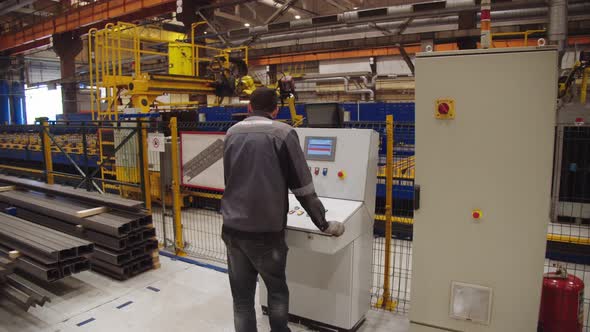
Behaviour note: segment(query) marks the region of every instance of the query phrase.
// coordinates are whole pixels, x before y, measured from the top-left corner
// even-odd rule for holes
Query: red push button
[[[345,172],[341,170],[341,171],[338,172],[337,175],[340,179],[344,179],[346,177],[346,173]]]
[[[472,218],[478,220],[479,218],[480,220],[483,215],[484,214],[480,211],[482,210],[473,210],[472,213]]]
[[[439,114],[443,115],[447,115],[449,113],[450,109],[450,107],[448,103],[443,103],[445,102],[438,104],[438,110]]]

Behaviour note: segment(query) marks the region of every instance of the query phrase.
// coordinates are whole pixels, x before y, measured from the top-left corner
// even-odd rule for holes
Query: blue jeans
[[[257,328],[255,308],[255,299],[257,276],[261,276],[268,290],[268,310],[271,332],[291,332],[288,327],[289,295],[285,272],[288,249],[282,232],[277,234],[261,233],[245,233],[224,229],[221,236],[227,247],[228,271],[233,300],[234,316],[234,324],[236,332],[257,332]]]

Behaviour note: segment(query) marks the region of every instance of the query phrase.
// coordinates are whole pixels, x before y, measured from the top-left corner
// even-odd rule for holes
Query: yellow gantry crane
[[[240,60],[247,65],[248,50],[244,47],[221,49],[195,43],[194,28],[202,23],[193,23],[190,42],[185,42],[185,35],[151,26],[139,26],[128,23],[120,22],[107,24],[103,30],[91,29],[89,33],[89,77],[91,93],[91,110],[93,120],[118,120],[122,113],[149,113],[155,106],[172,107],[181,107],[193,104],[188,99],[188,94],[215,94],[216,75],[205,76],[198,68],[214,63],[220,66],[218,75],[228,73],[231,64],[230,57],[238,53],[244,57]],[[128,130],[120,129],[99,128],[98,133],[101,178],[133,183],[139,183],[140,170],[135,166],[141,164],[133,160],[115,160],[115,156],[106,152],[112,152]],[[136,156],[137,144],[126,144],[123,150],[125,156]],[[165,94],[183,97],[180,102],[162,101],[156,99]],[[102,182],[103,189],[121,194],[121,186]]]

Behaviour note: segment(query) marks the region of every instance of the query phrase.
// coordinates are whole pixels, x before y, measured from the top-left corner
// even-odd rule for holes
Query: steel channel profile
[[[21,257],[16,260],[16,269],[17,269],[33,276],[38,279],[43,280],[50,282],[56,281],[60,279],[60,271],[57,267],[49,268],[41,265],[25,257]]]
[[[12,274],[7,277],[7,282],[3,285],[0,286],[0,292],[14,303],[26,311],[31,307],[39,306],[43,306],[46,302],[50,302],[50,294],[31,282],[15,274]]]
[[[114,236],[122,236],[138,228],[151,223],[151,215],[144,213],[134,213],[119,211],[111,211],[85,218],[78,217],[77,212],[83,210],[96,207],[79,202],[47,196],[39,193],[18,191],[10,191],[12,192],[0,193],[0,201],[18,207],[40,212],[45,215],[79,225],[92,230]]]
[[[89,268],[118,279],[126,279],[152,268],[153,264],[152,253],[158,246],[152,222],[151,215],[142,210],[130,211],[113,210],[86,218],[80,218],[75,214],[79,211],[95,207],[86,201],[82,202],[60,197],[55,197],[36,192],[15,190],[8,193],[0,193],[0,206],[8,205],[17,207],[17,215],[22,216],[34,222],[96,243],[95,255],[86,261],[73,262],[69,260],[58,266],[38,264],[34,261],[24,257],[18,259],[18,268],[44,280],[55,280],[63,277]]]
[[[94,247],[92,243],[62,233],[19,218],[4,214],[0,214],[0,242],[4,243],[13,249],[21,252],[26,255],[45,263],[53,263],[91,253]]]
[[[14,272],[14,262],[7,258],[1,257],[0,255],[0,285],[1,285],[6,282],[6,277]]]
[[[145,226],[132,232],[121,238],[117,238],[89,230],[80,231],[73,225],[56,218],[49,217],[45,217],[37,212],[22,208],[17,209],[17,215],[22,215],[33,222],[42,224],[49,227],[65,231],[77,237],[82,237],[99,245],[94,248],[93,261],[99,261],[110,264],[111,266],[104,265],[95,270],[102,273],[105,270],[109,270],[109,275],[115,274],[122,278],[126,279],[134,275],[137,269],[134,265],[128,266],[123,266],[123,271],[119,268],[123,265],[145,254],[150,253],[157,248],[157,240],[154,239],[155,235],[155,228]],[[51,267],[37,265],[33,262],[25,259],[21,264],[26,271],[42,279],[51,281],[60,279],[73,273],[79,272],[80,268],[73,267],[65,264],[60,266],[55,269]],[[86,266],[82,269],[87,270],[89,266]]]
[[[40,280],[51,282],[58,280],[68,275],[69,271],[73,271],[69,267],[64,270],[63,266],[74,266],[74,273],[75,273],[90,269],[89,257],[83,256],[64,261],[48,264],[41,263],[29,257],[22,256],[17,258],[13,261],[14,269],[34,277]],[[9,255],[10,249],[0,244],[0,263],[7,260]]]
[[[7,298],[20,307],[26,311],[35,304],[34,299],[26,293],[11,285],[7,284],[3,286],[5,287],[0,288],[0,294]]]
[[[17,274],[12,274],[7,276],[7,283],[17,288],[23,292],[28,294],[34,299],[36,303],[42,306],[45,302],[50,302],[51,294],[42,288],[30,281]]]
[[[93,255],[93,258],[109,263],[113,265],[121,265],[125,264],[134,259],[142,255],[147,254],[158,248],[158,243],[156,239],[151,239],[135,247],[118,252],[109,250],[105,248],[95,247],[95,251]]]
[[[79,218],[73,215],[77,210],[63,206],[56,201],[49,198],[38,197],[34,194],[24,195],[20,192],[14,191],[9,194],[4,193],[0,193],[0,201],[10,205],[35,211],[47,216],[67,221],[67,222],[104,232],[116,236],[120,236],[130,231],[129,226],[116,225],[112,223],[104,224],[100,222],[91,222],[87,219],[83,218]]]
[[[0,175],[0,182],[10,183],[17,186],[54,194],[60,196],[65,196],[101,206],[106,205],[116,208],[133,211],[141,210],[143,206],[142,202],[133,200],[125,199],[118,196],[106,194],[101,194],[80,189],[75,189],[70,187],[54,184],[53,185],[44,183],[37,181],[19,178],[14,176]]]
[[[153,268],[153,261],[151,255],[147,254],[121,266],[115,266],[106,262],[96,259],[91,259],[92,269],[98,272],[117,279],[122,280],[128,279],[136,275],[146,271]]]
[[[57,231],[81,238],[94,243],[109,250],[113,250],[117,251],[124,250],[128,247],[135,244],[142,239],[145,240],[155,237],[155,228],[143,227],[123,237],[114,237],[88,229],[79,229],[75,224],[69,223],[59,219],[43,215],[25,208],[17,208],[17,217],[24,219],[43,226],[51,228]],[[0,209],[12,205],[0,202]],[[141,232],[141,238],[136,234]]]
[[[86,240],[115,250],[124,249],[127,245],[127,241],[125,237],[119,238],[106,235],[88,229],[84,230],[76,227],[76,224],[69,223],[56,218],[46,216],[34,211],[31,211],[25,208],[17,208],[17,217],[24,219],[29,221],[55,230],[76,237],[82,238]],[[0,203],[0,209],[11,206],[11,204]]]
[[[5,257],[0,256],[0,294],[10,300],[17,305],[27,311],[32,306],[43,306],[46,302],[50,302],[51,294],[37,285],[33,282],[19,275],[14,272],[15,266],[15,262]],[[88,259],[85,263],[89,265]]]

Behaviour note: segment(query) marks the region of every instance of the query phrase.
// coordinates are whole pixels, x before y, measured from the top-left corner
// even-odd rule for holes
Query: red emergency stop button
[[[346,173],[344,171],[340,170],[337,174],[337,175],[340,179],[344,179],[346,177]]]
[[[472,218],[476,220],[478,220],[482,218],[483,214],[481,211],[482,210],[477,209],[472,211]]]
[[[449,112],[450,111],[450,107],[448,103],[444,102],[443,102],[438,105],[438,110],[439,114],[443,115],[447,115]]]
[[[435,103],[434,114],[435,118],[443,120],[450,120],[455,118],[455,103],[454,99],[446,98],[448,99],[437,99]]]

